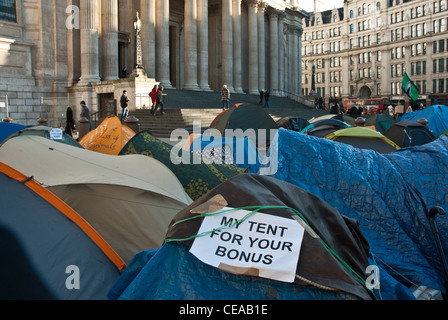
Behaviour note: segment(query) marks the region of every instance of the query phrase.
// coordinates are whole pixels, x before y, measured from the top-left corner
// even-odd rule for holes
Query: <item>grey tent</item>
[[[72,209],[53,194],[31,178],[0,162],[0,201],[1,205],[0,216],[0,234],[2,263],[0,267],[0,300],[46,300],[50,299],[65,300],[106,300],[108,292],[120,276],[126,265],[118,255],[94,229]]]

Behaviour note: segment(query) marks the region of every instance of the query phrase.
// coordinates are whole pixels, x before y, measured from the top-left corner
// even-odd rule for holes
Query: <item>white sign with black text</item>
[[[50,138],[53,140],[62,140],[63,138],[63,133],[62,129],[58,128],[52,128],[50,132]]]
[[[198,235],[206,234],[195,239],[190,251],[193,255],[206,264],[237,274],[242,274],[262,277],[290,283],[294,282],[296,270],[305,230],[296,220],[260,213],[256,213],[245,220],[243,219],[251,212],[243,210],[237,210],[218,214],[205,217],[199,230]],[[225,211],[232,208],[226,208],[220,211]]]

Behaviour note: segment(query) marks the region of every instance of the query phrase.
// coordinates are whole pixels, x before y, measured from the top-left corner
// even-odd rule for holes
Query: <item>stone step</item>
[[[183,128],[187,130],[191,133],[193,129],[193,122],[200,121],[204,130],[209,127],[215,118],[222,112],[221,105],[220,96],[218,92],[199,92],[183,90],[177,90],[167,89],[165,100],[165,115],[158,113],[154,118],[148,109],[132,111],[130,115],[139,119],[140,129],[143,130],[149,129],[157,138],[169,138],[172,132],[176,129]],[[270,114],[275,121],[283,117],[288,116],[299,117],[309,119],[315,116],[327,113],[329,113],[313,109],[284,97],[271,97],[270,104],[271,108],[267,109],[262,109]],[[260,98],[256,95],[232,94],[231,99],[231,105],[238,103],[247,103],[258,104]]]

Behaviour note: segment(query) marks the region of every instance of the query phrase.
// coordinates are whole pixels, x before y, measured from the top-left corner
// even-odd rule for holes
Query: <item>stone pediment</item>
[[[355,83],[365,85],[371,84],[373,83],[373,79],[372,79],[368,77],[363,77],[361,78],[360,78],[356,80],[355,79]]]

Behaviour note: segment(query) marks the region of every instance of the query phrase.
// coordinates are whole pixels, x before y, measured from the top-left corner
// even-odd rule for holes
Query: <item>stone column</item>
[[[259,90],[266,89],[266,67],[265,62],[266,64],[265,51],[265,20],[264,18],[266,9],[266,5],[264,2],[260,2],[258,8],[258,82]]]
[[[197,9],[197,0],[185,0],[184,9],[184,67],[184,90],[199,90],[198,81],[198,59],[197,36],[197,22],[198,18]]]
[[[234,92],[233,83],[233,36],[232,13],[232,0],[222,0],[222,39],[221,48],[222,54],[222,84],[226,84],[228,88],[231,92]]]
[[[148,78],[156,78],[156,45],[155,34],[156,12],[156,0],[141,0],[141,9],[142,31],[142,41],[143,61],[143,65],[147,74]]]
[[[283,12],[279,14],[278,34],[279,42],[278,41],[279,49],[279,55],[278,53],[279,61],[279,85],[278,87],[279,91],[278,91],[280,96],[284,96],[286,91],[285,84],[285,58],[284,60],[285,52],[285,15]]]
[[[272,9],[268,11],[270,20],[270,78],[270,90],[271,94],[277,96],[279,87],[279,55],[278,57],[279,50],[278,21],[278,13],[276,9]]]
[[[297,41],[298,41],[297,49],[298,53],[297,54],[298,58],[297,61],[297,69],[296,69],[298,73],[297,77],[298,81],[297,86],[297,95],[302,96],[302,47],[302,40],[303,28],[299,26],[298,31],[298,37]]]
[[[87,83],[100,81],[99,72],[99,52],[98,29],[98,0],[81,0],[80,4],[81,6],[80,10],[81,28],[80,32],[81,44],[81,76],[80,83],[84,84]]]
[[[291,85],[290,92],[295,95],[299,95],[299,77],[298,79],[299,73],[299,39],[300,29],[296,24],[291,27],[291,55],[290,60],[291,64],[291,75],[290,73]]]
[[[170,80],[170,50],[169,27],[169,0],[157,0],[156,3],[156,75],[157,79],[163,87],[168,88],[172,87]]]
[[[241,37],[242,29],[242,24],[241,17],[242,15],[241,0],[233,0],[233,9],[232,13],[233,21],[233,79],[234,89],[236,93],[244,93],[242,87],[242,35]]]
[[[102,42],[103,48],[103,64],[102,77],[105,81],[118,79],[119,75],[118,48],[118,0],[101,0],[103,16],[102,26],[103,36]]]
[[[208,36],[208,0],[197,0],[198,20],[197,30],[198,34],[198,83],[201,90],[206,91],[211,91],[209,84],[209,71],[208,67],[209,63]]]
[[[257,19],[258,1],[254,0],[250,0],[248,3],[248,48],[249,52],[248,73],[248,84],[249,94],[259,94],[258,77],[258,44]]]

